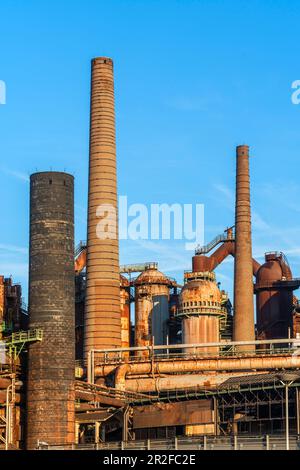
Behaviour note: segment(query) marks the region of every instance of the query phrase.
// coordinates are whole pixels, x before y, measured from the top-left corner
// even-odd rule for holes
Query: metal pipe
[[[206,371],[237,371],[279,369],[294,369],[300,367],[300,356],[288,356],[279,354],[277,355],[258,357],[254,356],[250,357],[239,357],[219,358],[207,359],[203,358],[187,360],[175,360],[177,359],[155,362],[148,362],[124,364],[117,367],[114,365],[106,365],[95,367],[95,373],[96,377],[102,377],[114,372],[117,374],[117,381],[124,386],[124,382],[127,375],[156,374],[170,374]]]
[[[170,375],[163,377],[157,376],[151,377],[123,376],[123,380],[119,381],[119,376],[115,375],[115,383],[118,389],[122,389],[130,392],[143,393],[154,391],[159,392],[165,390],[184,390],[193,387],[214,389],[227,380],[233,377],[243,377],[257,374],[257,372],[248,372],[241,374],[241,372],[236,372],[230,373],[221,373],[217,374],[211,373],[189,374],[182,374]]]
[[[218,420],[219,420],[218,415],[218,400],[216,396],[213,397],[214,411],[214,433],[216,437],[219,433]]]
[[[7,387],[6,392],[6,433],[5,446],[5,450],[8,450],[10,445],[13,443],[13,409],[15,402],[15,378],[12,378],[12,380],[11,384]]]
[[[282,379],[280,379],[281,384],[284,386],[285,390],[285,430],[286,446],[286,450],[289,450],[289,403],[289,399],[288,395],[289,387],[293,383],[295,379],[288,382]]]
[[[300,415],[299,398],[299,391],[298,386],[295,390],[296,398],[296,414],[297,430],[297,434],[299,437],[300,433]]]
[[[233,335],[235,341],[251,341],[255,339],[254,318],[253,281],[252,251],[251,232],[250,182],[249,171],[249,147],[246,145],[237,146],[236,155],[236,202],[235,225],[235,251],[234,274],[234,324]],[[245,349],[241,345],[238,350]]]
[[[285,414],[286,430],[285,428],[286,434],[286,450],[289,450],[289,399],[288,395],[289,385],[287,382],[285,385]]]

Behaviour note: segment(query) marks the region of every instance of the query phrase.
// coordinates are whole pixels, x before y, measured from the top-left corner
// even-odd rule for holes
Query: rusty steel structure
[[[293,336],[293,318],[294,300],[293,291],[300,286],[300,279],[293,279],[291,270],[283,253],[272,252],[265,254],[265,262],[257,271],[255,287],[257,311],[257,321],[258,339],[286,338]]]
[[[217,285],[214,272],[187,272],[185,275],[185,284],[181,292],[178,313],[182,320],[182,339],[184,344],[205,343],[217,343],[220,339],[220,315],[222,314],[221,299],[221,293]],[[217,352],[217,347],[204,350],[213,354]]]
[[[73,176],[65,173],[55,172],[44,172],[31,175],[30,182],[30,241],[29,270],[29,298],[30,328],[42,328],[44,335],[44,341],[30,345],[28,360],[27,393],[27,449],[35,449],[40,441],[56,444],[65,444],[74,442],[75,396],[74,370],[75,366],[75,334],[74,255],[74,197]]]
[[[121,319],[121,348],[130,348],[130,332],[131,328],[130,315],[130,283],[126,277],[120,274],[120,297]]]
[[[298,369],[300,366],[300,357],[292,354],[287,355],[278,353],[271,356],[267,355],[254,355],[249,354],[245,357],[240,357],[237,355],[230,357],[195,357],[190,359],[170,358],[169,360],[157,361],[153,364],[150,360],[142,362],[127,363],[120,365],[101,365],[95,367],[95,373],[97,377],[104,377],[115,372],[115,388],[122,390],[126,390],[126,381],[128,376],[136,376],[172,374],[181,374],[211,371],[217,373],[227,371],[240,371],[242,376],[245,371],[257,370],[292,369]]]
[[[249,147],[245,145],[237,146],[236,157],[236,201],[235,224],[235,246],[234,269],[234,316],[233,337],[235,341],[250,341],[255,339],[254,318],[253,281],[252,251],[251,230],[250,184],[249,167]]]
[[[5,289],[4,276],[0,276],[0,341],[2,338],[4,327],[4,326],[5,316],[4,318],[5,313],[4,308],[5,310]]]
[[[90,137],[89,157],[87,242],[81,242],[74,251],[74,178],[63,172],[42,172],[30,176],[29,320],[22,298],[21,286],[13,283],[11,278],[0,277],[0,339],[2,344],[0,367],[0,448],[71,448],[93,442],[97,450],[105,445],[105,440],[126,443],[131,440],[171,436],[177,447],[177,436],[187,435],[190,443],[200,434],[205,446],[207,436],[232,436],[235,448],[238,433],[261,429],[288,432],[289,423],[300,437],[300,303],[294,292],[300,285],[300,279],[294,278],[286,258],[281,252],[266,253],[263,265],[252,259],[249,147],[243,144],[236,148],[236,181],[235,224],[204,246],[198,246],[192,259],[192,270],[185,272],[183,286],[160,271],[156,262],[119,265],[119,249],[113,60],[107,57],[97,57],[91,63]],[[234,309],[225,291],[221,290],[214,271],[230,254],[234,259]],[[254,293],[256,297],[257,326],[254,325]],[[131,302],[135,302],[135,317],[131,324]]]
[[[168,331],[167,324],[169,317],[169,302],[170,288],[172,284],[171,280],[158,270],[154,268],[150,268],[141,273],[134,282],[135,292],[135,346],[150,346],[153,344],[166,344]],[[142,355],[148,356],[148,352],[144,351]]]
[[[87,237],[87,250],[86,269],[87,275],[86,288],[84,337],[84,353],[86,358],[90,349],[108,347],[119,347],[121,343],[120,285],[119,274],[119,250],[118,237],[116,156],[115,133],[113,60],[109,58],[101,57],[92,60],[91,73],[90,153],[89,162],[88,224]],[[105,217],[107,222],[102,222]]]
[[[0,276],[0,338],[8,335],[14,331],[17,331],[21,329],[27,329],[28,323],[27,307],[24,303],[22,297],[22,289],[20,284],[14,284],[12,277],[5,278],[4,276]]]

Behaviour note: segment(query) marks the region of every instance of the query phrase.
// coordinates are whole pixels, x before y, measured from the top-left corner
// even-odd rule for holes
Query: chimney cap
[[[235,148],[238,150],[243,150],[241,149],[249,150],[249,145],[245,144],[241,144],[243,145],[239,145]]]
[[[113,61],[112,59],[108,57],[103,56],[101,57],[96,57],[92,59],[92,63],[96,63],[109,64],[113,65]]]
[[[249,156],[249,146],[247,145],[240,145],[236,147],[236,153],[238,157],[243,156]]]

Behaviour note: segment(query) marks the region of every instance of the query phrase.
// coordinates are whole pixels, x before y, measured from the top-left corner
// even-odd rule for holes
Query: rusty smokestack
[[[249,147],[246,145],[237,146],[236,157],[236,192],[235,227],[236,232],[235,239],[234,287],[234,332],[233,330],[234,341],[250,341],[255,339],[254,320],[253,280],[252,255],[251,226],[250,188],[249,165]],[[252,349],[248,345],[246,349]]]
[[[121,347],[120,281],[119,276],[119,258],[117,208],[117,190],[114,97],[113,62],[110,58],[100,57],[92,60],[91,73],[90,147],[89,164],[88,224],[87,245],[87,277],[84,348],[86,357],[90,349]]]

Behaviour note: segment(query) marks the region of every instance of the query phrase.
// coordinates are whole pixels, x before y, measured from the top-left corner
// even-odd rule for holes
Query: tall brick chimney
[[[86,359],[89,350],[94,349],[121,347],[120,282],[119,273],[119,251],[117,213],[117,187],[116,164],[115,127],[113,62],[110,58],[100,57],[92,60],[90,128],[89,182],[88,205],[87,261],[87,278],[85,324],[84,349]],[[107,233],[99,234],[99,225],[106,219],[108,223]]]
[[[252,254],[251,227],[250,185],[249,168],[249,147],[246,145],[237,146],[236,157],[236,187],[235,238],[235,252],[234,275],[234,326],[233,333],[234,341],[255,341],[254,318],[253,281]],[[248,350],[253,349],[253,347],[245,346],[238,348]]]

